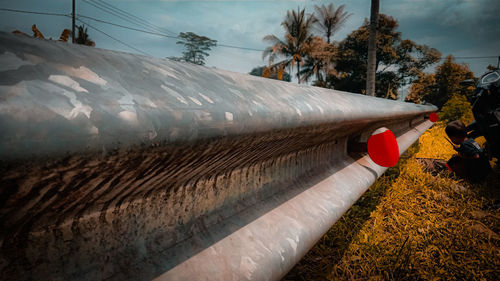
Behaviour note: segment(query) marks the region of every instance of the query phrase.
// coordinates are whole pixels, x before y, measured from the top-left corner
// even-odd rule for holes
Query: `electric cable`
[[[123,15],[128,16],[132,18],[134,18],[143,23],[157,30],[157,31],[170,33],[175,35],[176,33],[167,29],[156,25],[144,19],[130,13],[113,5],[102,0],[97,0],[97,1],[102,3],[102,4],[107,6],[119,12]]]
[[[77,22],[78,21],[101,33],[110,38],[132,49],[143,54],[149,56],[153,56],[149,54],[128,44],[114,37],[99,29],[77,18]]]
[[[136,20],[130,19],[130,17],[120,14],[120,12],[116,11],[115,10],[98,3],[93,0],[83,0],[86,4],[90,5],[100,10],[119,18],[134,25],[138,25],[151,31],[158,32],[158,30],[152,28],[139,22]]]
[[[71,15],[67,14],[55,13],[43,12],[39,12],[23,10],[12,9],[4,8],[0,8],[0,11],[4,11],[20,13],[35,14],[41,15],[58,16],[63,16],[67,17]]]
[[[179,39],[179,37],[177,36],[172,36],[156,32],[153,32],[136,28],[119,24],[113,23],[108,21],[102,20],[87,16],[79,14],[77,14],[77,18],[78,17],[89,19],[98,22],[110,25],[115,26],[122,28],[131,30],[145,33],[160,36],[170,38]]]
[[[139,29],[132,27],[119,24],[87,16],[79,14],[76,15],[79,17],[89,19],[98,22],[118,27],[135,31],[164,37],[176,39],[182,39],[177,36],[173,36],[161,33],[148,31],[146,30]],[[240,49],[244,50],[257,51],[261,52],[265,50],[263,50],[254,48],[237,46],[224,44],[217,44],[217,46],[229,48]]]
[[[455,59],[486,59],[493,58],[497,58],[500,56],[465,56],[463,57],[452,57]],[[446,59],[446,57],[444,58],[440,58],[441,60]]]
[[[168,38],[181,39],[177,36],[174,36],[152,31],[144,30],[132,27],[118,24],[83,15],[79,14],[78,13],[78,17],[89,19],[98,22],[140,32],[148,34],[160,36]],[[58,13],[40,12],[24,10],[12,9],[4,8],[0,8],[0,11],[4,11],[11,12],[33,14],[54,16],[58,16],[71,17],[71,15]],[[223,44],[217,44],[217,46],[236,49],[255,51],[262,52],[265,50],[254,48],[237,46],[233,45]],[[462,59],[466,60],[479,59],[487,59],[498,58],[499,56],[458,56],[452,58],[457,59]],[[109,37],[131,48],[144,54],[146,53],[135,48],[110,36],[106,34]],[[131,21],[121,16],[119,17],[129,22]],[[98,5],[93,5],[95,8],[101,9]],[[100,32],[105,33],[89,25],[92,28]],[[88,4],[94,4],[87,1],[89,0],[83,0],[84,2],[88,2]],[[440,60],[446,59],[446,57],[441,57]],[[79,20],[80,22],[84,23],[83,21]]]
[[[128,18],[123,16],[118,13],[107,7],[101,6],[95,3],[88,0],[84,0],[82,1],[91,6],[92,6],[97,9],[112,15],[125,21],[135,25],[141,25],[134,21]],[[152,29],[148,27],[147,29],[151,29],[150,30]]]

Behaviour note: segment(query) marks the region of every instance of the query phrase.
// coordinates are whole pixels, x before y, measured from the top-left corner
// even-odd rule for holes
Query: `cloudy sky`
[[[352,14],[343,29],[335,35],[334,40],[340,41],[349,33],[360,26],[365,18],[369,17],[370,0],[322,1],[318,0],[152,0],[77,0],[77,14],[137,28],[146,29],[137,24],[131,23],[99,9],[105,3],[109,3],[162,28],[164,33],[176,35],[180,32],[190,31],[218,40],[219,44],[238,46],[260,50],[265,48],[267,44],[261,40],[266,34],[284,35],[280,24],[288,10],[306,7],[307,12],[314,12],[313,6],[332,3],[336,6],[345,4],[345,10]],[[436,48],[445,55],[451,54],[457,57],[484,56],[500,56],[500,24],[498,24],[500,12],[500,0],[381,0],[380,12],[397,18],[403,37]],[[144,52],[156,57],[180,56],[182,49],[173,39],[123,29],[91,20],[85,19],[88,24]],[[17,29],[32,35],[31,26],[34,22],[46,37],[58,38],[62,29],[71,27],[71,19],[66,17],[23,14],[0,11],[0,30],[9,32]],[[219,46],[212,51],[206,65],[238,72],[248,73],[253,67],[266,64],[260,51],[237,49]],[[16,9],[42,12],[71,14],[71,0],[0,0],[0,8]],[[137,53],[138,52],[90,28],[88,32],[99,48],[111,49]],[[458,59],[459,62],[467,63],[477,76],[483,73],[489,63],[496,65],[496,58],[488,59]]]

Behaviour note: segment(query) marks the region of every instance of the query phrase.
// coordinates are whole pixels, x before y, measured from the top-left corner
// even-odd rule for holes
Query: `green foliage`
[[[300,73],[303,81],[308,81],[315,76],[316,80],[314,83],[315,86],[327,87],[325,77],[329,75],[336,75],[336,71],[334,67],[334,62],[336,54],[336,49],[334,45],[326,43],[320,36],[314,36],[309,43],[310,51],[304,61],[303,67]]]
[[[424,75],[426,74],[419,75],[418,79],[414,82],[410,88],[410,93],[406,99],[415,102],[419,102],[423,101],[434,104],[440,108],[455,94],[460,94],[466,96],[466,97],[472,95],[474,88],[461,86],[459,83],[464,80],[474,78],[473,74],[465,64],[456,64],[452,56],[447,56],[444,62],[436,67],[434,74]]]
[[[277,71],[272,73],[271,74],[268,78],[267,76],[266,78],[285,81],[287,82],[291,82],[291,77],[289,73],[285,72],[283,74],[282,79],[278,79],[278,75]],[[263,74],[266,68],[266,66],[261,66],[259,67],[253,68],[249,74],[252,75],[261,77],[265,77]]]
[[[497,67],[490,64],[487,66],[487,70],[492,71],[499,69]]]
[[[409,93],[404,100],[411,102],[419,104],[423,102],[422,97],[430,93],[433,87],[437,86],[435,76],[435,74],[420,73],[415,81],[411,84]]]
[[[391,92],[393,96],[397,96],[397,90],[416,78],[426,67],[438,61],[441,55],[436,49],[423,45],[419,45],[410,40],[401,38],[401,33],[397,31],[398,24],[396,19],[381,13],[379,16],[377,38],[376,95],[380,97],[384,97]],[[340,75],[329,77],[333,82],[336,89],[358,93],[364,93],[366,84],[366,77],[368,53],[369,23],[366,19],[364,23],[361,27],[349,34],[347,38],[340,42],[338,49],[338,57],[336,61],[336,68]]]
[[[203,65],[205,64],[205,57],[209,56],[209,52],[211,48],[216,46],[217,40],[214,40],[207,37],[198,35],[192,32],[181,32],[178,37],[181,39],[176,43],[179,44],[184,45],[185,50],[182,57],[170,57],[168,58],[177,61],[182,61],[189,62],[194,64]]]
[[[263,38],[272,44],[263,52],[263,58],[268,58],[272,74],[279,70],[297,68],[297,77],[299,83],[313,79],[313,85],[357,93],[365,93],[368,51],[369,23],[366,19],[362,26],[350,34],[343,41],[330,43],[330,38],[345,22],[349,16],[343,5],[336,9],[332,5],[326,6],[315,6],[316,14],[305,16],[305,9],[294,11],[288,11],[282,25],[286,31],[284,41],[274,35],[268,35]],[[401,38],[401,33],[397,31],[398,23],[394,18],[381,14],[378,21],[377,46],[376,96],[397,99],[398,95],[398,89],[425,76],[422,70],[439,61],[441,56],[440,52],[425,45],[420,45],[410,40]],[[313,36],[312,27],[316,27],[326,41],[319,36]],[[417,96],[418,103],[421,97]]]
[[[314,7],[316,12],[315,17],[316,15],[317,20],[315,24],[322,34],[326,39],[328,44],[330,44],[330,38],[344,25],[347,20],[351,15],[344,11],[345,5],[340,5],[336,10],[332,2],[327,6],[324,5],[320,6],[315,5]]]
[[[472,107],[465,96],[457,94],[455,94],[445,103],[441,110],[440,115],[440,119],[444,122],[449,122],[455,120],[462,120],[466,124],[470,123],[474,118],[472,112]]]
[[[283,69],[287,67],[297,67],[297,77],[300,84],[300,67],[304,59],[310,52],[310,43],[312,40],[312,25],[316,22],[316,18],[312,15],[305,16],[305,9],[295,11],[287,11],[287,14],[284,20],[281,24],[285,30],[285,40],[280,39],[274,35],[267,35],[262,39],[271,43],[272,44],[263,51],[263,58],[268,57],[270,65],[275,69]],[[282,59],[281,61],[274,63],[278,59]]]
[[[77,26],[78,32],[78,37],[74,39],[76,44],[80,44],[88,46],[95,46],[95,42],[91,40],[87,32],[87,28],[86,28],[83,25]]]
[[[335,34],[345,23],[350,16],[344,9],[344,5],[339,6],[336,10],[333,4],[325,5],[320,6],[314,5],[316,13],[314,15],[316,19],[314,26],[319,33],[321,35],[326,39],[326,43],[320,36],[314,36],[308,44],[309,44],[308,52],[303,62],[303,69],[300,71],[301,81],[308,81],[315,76],[316,80],[313,85],[321,87],[330,88],[331,86],[326,77],[331,76],[335,76],[337,73],[334,66],[337,51],[336,50],[336,43],[330,43],[330,40]]]

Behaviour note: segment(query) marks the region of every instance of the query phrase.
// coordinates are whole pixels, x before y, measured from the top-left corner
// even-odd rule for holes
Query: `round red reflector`
[[[385,128],[379,128],[372,134],[368,140],[367,145],[368,154],[373,161],[377,164],[384,167],[391,167],[397,164],[399,157],[399,149],[398,144],[396,138],[393,133],[389,129]]]
[[[439,118],[437,114],[435,113],[431,113],[429,116],[429,120],[434,123],[438,121]]]
[[[445,165],[449,171],[453,173],[454,172],[452,168],[447,164],[449,163],[445,163]]]

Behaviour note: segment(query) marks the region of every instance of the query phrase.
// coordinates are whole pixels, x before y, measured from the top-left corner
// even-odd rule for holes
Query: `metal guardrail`
[[[103,280],[275,280],[283,276],[385,170],[363,155],[347,153],[347,141],[363,141],[376,129],[383,126],[393,130],[402,154],[432,123],[425,118],[435,107],[410,104],[271,80],[204,67],[117,52],[21,37],[0,32],[0,209],[0,279]]]

